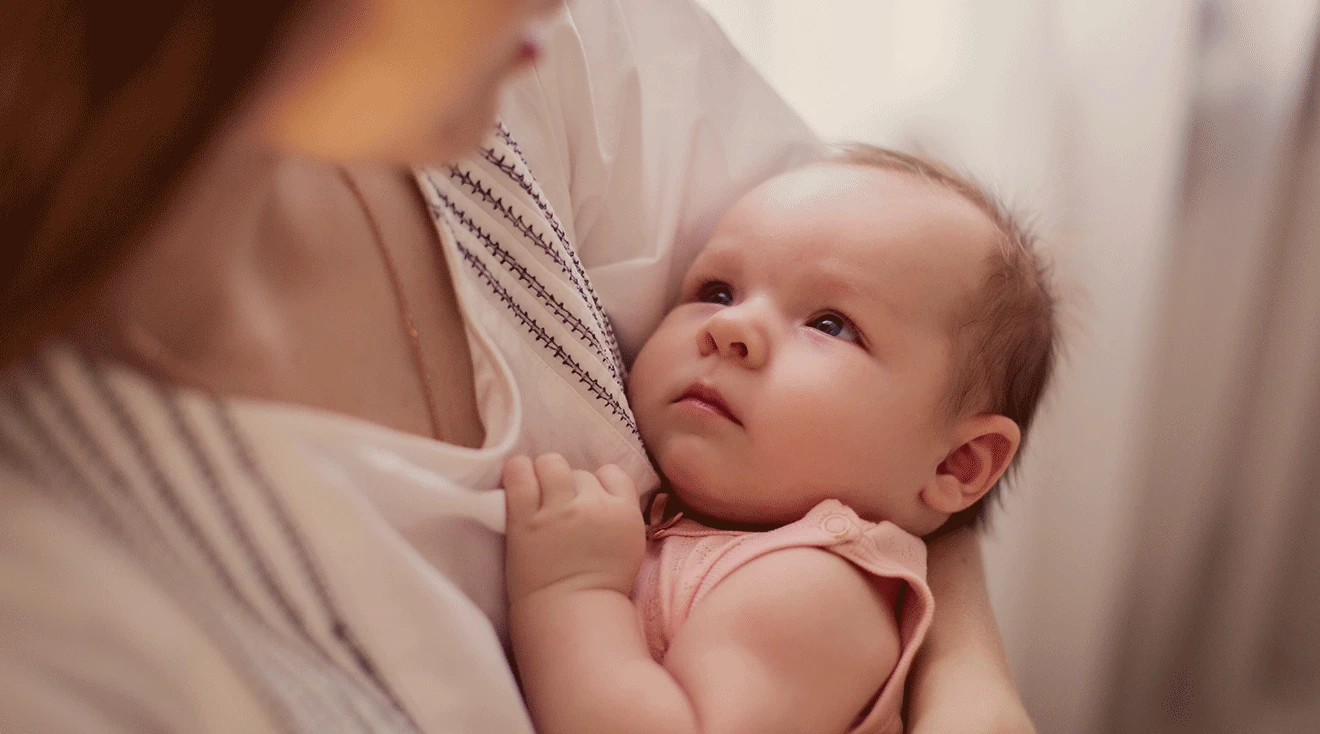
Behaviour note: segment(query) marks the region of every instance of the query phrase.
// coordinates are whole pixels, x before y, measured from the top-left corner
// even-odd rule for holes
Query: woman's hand
[[[929,542],[928,581],[936,598],[936,617],[913,668],[908,685],[908,730],[910,734],[1033,734],[1035,730],[1015,688],[989,602],[985,581],[978,531],[969,526],[943,532]]]
[[[617,466],[607,464],[594,473],[571,469],[565,459],[557,454],[546,454],[533,461],[526,457],[512,457],[505,465],[503,477],[507,505],[506,576],[511,604],[545,589],[572,591],[607,588],[629,596],[645,549],[645,524],[639,508],[637,490],[631,479]]]

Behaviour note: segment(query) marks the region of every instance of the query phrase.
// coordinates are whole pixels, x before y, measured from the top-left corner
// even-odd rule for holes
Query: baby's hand
[[[639,507],[637,490],[632,480],[617,466],[605,465],[594,474],[570,468],[566,460],[558,454],[546,454],[532,461],[526,457],[514,457],[506,463],[503,475],[507,509],[506,581],[511,604],[541,590],[555,587],[566,590],[611,589],[630,595],[645,548],[645,526]]]

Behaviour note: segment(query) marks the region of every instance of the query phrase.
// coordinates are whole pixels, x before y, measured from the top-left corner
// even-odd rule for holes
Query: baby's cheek
[[[662,473],[674,488],[684,495],[687,500],[702,504],[724,500],[734,475],[746,471],[733,457],[695,436],[684,434],[664,436],[656,445],[650,447]]]
[[[878,442],[891,438],[882,416],[875,407],[862,400],[841,400],[836,396],[816,394],[801,400],[783,401],[780,406],[780,418],[774,422],[774,439],[767,448],[770,454],[788,462],[786,469],[799,468],[828,472],[845,463],[856,463],[862,455],[874,452]]]

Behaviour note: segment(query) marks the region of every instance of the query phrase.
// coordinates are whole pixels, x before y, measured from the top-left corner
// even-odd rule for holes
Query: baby
[[[835,159],[780,175],[743,197],[727,213],[685,278],[681,299],[636,357],[628,394],[645,442],[667,483],[644,517],[637,512],[638,490],[616,466],[576,472],[558,455],[509,460],[504,476],[508,506],[507,571],[513,651],[531,714],[541,734],[601,732],[900,732],[904,679],[933,614],[922,540],[951,519],[983,516],[1003,474],[1015,461],[1053,366],[1056,336],[1055,297],[1030,235],[981,190],[936,164],[911,156],[857,145]]]

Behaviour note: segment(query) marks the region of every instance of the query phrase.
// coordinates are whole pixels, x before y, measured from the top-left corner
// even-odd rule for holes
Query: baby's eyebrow
[[[715,269],[731,272],[736,275],[743,271],[743,251],[745,247],[725,243],[721,241],[713,241],[701,253],[696,259],[693,269],[699,271]]]
[[[810,267],[804,268],[801,275],[802,281],[815,288],[874,306],[878,314],[899,321],[903,320],[903,313],[901,308],[891,300],[886,292],[877,281],[866,277],[856,266],[849,266],[844,262],[826,258],[812,261]]]
[[[882,293],[875,282],[860,275],[857,267],[849,265],[837,259],[828,257],[812,259],[803,270],[803,277],[816,286],[844,292],[856,297],[869,300],[882,301]]]
[[[876,289],[870,284],[864,284],[858,279],[846,275],[834,274],[818,274],[808,278],[817,286],[837,292],[842,292],[857,298],[869,300],[880,300]]]

